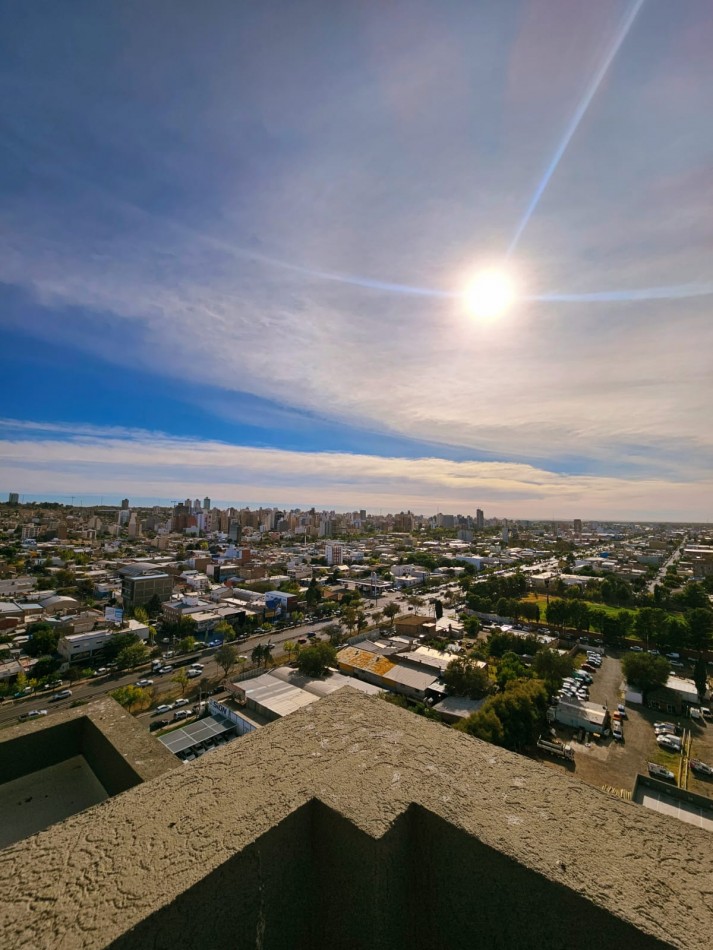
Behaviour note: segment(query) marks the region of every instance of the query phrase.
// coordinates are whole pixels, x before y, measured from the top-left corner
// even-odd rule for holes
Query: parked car
[[[154,715],[164,713],[169,711],[174,708],[174,704],[161,704],[154,710]]]
[[[698,759],[690,759],[690,768],[696,775],[708,777],[713,777],[713,767],[705,763]]]
[[[184,719],[191,715],[190,710],[180,709],[175,712],[174,715],[173,720],[176,721]]]
[[[204,669],[204,665],[200,663],[192,663],[190,669],[195,670],[202,672]]]
[[[153,679],[148,679],[144,678],[137,681],[136,685],[139,687],[145,687],[152,686],[154,682]]]
[[[618,704],[617,707],[617,712],[620,714],[621,718],[625,719],[628,718],[626,708],[623,704]]]
[[[174,667],[171,665],[166,665],[160,667],[156,672],[163,675],[173,671]]]
[[[713,719],[713,713],[709,707],[701,707],[701,713],[705,719]]]
[[[159,729],[163,728],[169,725],[169,720],[165,719],[161,719],[152,721],[149,726],[150,731],[155,731]]]
[[[72,697],[72,691],[68,689],[65,689],[56,693],[51,697],[50,701],[55,702],[64,699]]]
[[[190,668],[187,672],[188,678],[196,678],[201,676],[202,672],[197,669]]]
[[[675,776],[672,771],[659,764],[649,762],[647,766],[649,774],[657,778],[665,779],[671,781],[675,781]]]
[[[680,738],[669,735],[657,735],[656,740],[661,747],[674,752],[680,753],[682,746]]]
[[[189,704],[189,700],[184,698],[180,698],[173,703],[174,707],[179,707],[184,706]]]

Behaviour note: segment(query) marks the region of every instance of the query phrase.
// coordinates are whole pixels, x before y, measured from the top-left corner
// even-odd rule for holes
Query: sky
[[[459,513],[518,518],[713,520],[713,74],[713,8],[708,0],[358,0],[151,0],[97,4],[91,0],[40,0],[0,7],[0,491],[57,500],[159,502],[208,495],[218,504]],[[492,267],[512,278],[517,298],[497,319],[480,319],[463,302],[469,280]]]

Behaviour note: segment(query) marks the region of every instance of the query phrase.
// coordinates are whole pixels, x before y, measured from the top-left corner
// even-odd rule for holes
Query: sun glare
[[[515,284],[511,276],[502,270],[490,269],[479,272],[467,285],[463,296],[468,311],[474,316],[480,319],[494,319],[505,313],[514,303],[516,296]]]

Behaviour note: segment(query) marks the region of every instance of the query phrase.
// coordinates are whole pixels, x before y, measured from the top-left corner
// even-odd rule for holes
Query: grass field
[[[540,610],[540,619],[542,623],[546,622],[546,617],[547,595],[538,593],[530,593],[524,600],[537,603]],[[596,609],[611,615],[617,615],[623,608],[634,615],[638,612],[634,609],[614,607],[601,603],[589,601],[582,601],[592,609]],[[551,599],[558,599],[554,595],[550,595]]]

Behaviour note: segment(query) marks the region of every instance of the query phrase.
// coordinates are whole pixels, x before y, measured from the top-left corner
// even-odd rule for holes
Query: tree
[[[238,658],[238,651],[234,646],[227,644],[223,644],[215,653],[214,658],[219,667],[223,670],[224,676],[227,678],[231,671],[235,668]]]
[[[32,624],[28,630],[30,638],[26,646],[26,651],[28,655],[35,657],[54,654],[56,651],[60,636],[59,632],[52,625],[44,623],[40,624]]]
[[[351,636],[357,623],[357,612],[355,608],[351,606],[347,606],[342,612],[342,618]]]
[[[488,698],[481,709],[458,724],[458,727],[472,735],[516,751],[534,744],[546,721],[546,712],[548,704],[548,695],[544,684],[538,680],[517,680],[510,684],[505,691]]]
[[[693,676],[699,698],[701,702],[705,699],[707,688],[707,670],[705,658],[701,655],[697,659],[694,665]]]
[[[554,693],[561,687],[563,679],[571,674],[573,667],[572,659],[567,655],[561,655],[552,649],[542,649],[535,655],[532,666],[537,677],[545,682],[549,693]]]
[[[186,653],[194,651],[196,647],[197,643],[195,637],[189,635],[180,640],[178,644],[178,648],[179,652]]]
[[[140,642],[138,636],[133,633],[117,633],[110,638],[104,648],[104,652],[105,658],[109,661],[116,660],[121,652],[128,647]]]
[[[225,620],[221,620],[215,627],[213,632],[225,641],[230,638],[233,638],[234,634],[233,627]]]
[[[35,678],[42,679],[51,675],[59,668],[61,660],[53,656],[41,656],[37,661],[32,671]]]
[[[180,668],[171,678],[172,681],[178,684],[181,690],[181,697],[185,696],[185,692],[190,682],[187,672],[184,668]]]
[[[298,652],[298,644],[291,640],[287,640],[283,645],[284,650],[287,655],[290,662]]]
[[[127,685],[118,688],[110,693],[111,697],[115,699],[119,704],[130,712],[135,709],[146,708],[150,705],[151,699],[151,695],[148,690],[132,685]]]
[[[713,631],[713,612],[705,608],[700,607],[696,607],[687,611],[684,618],[688,628],[688,644],[691,648],[700,652],[707,650],[711,642]]]
[[[475,659],[464,655],[458,656],[448,664],[441,677],[448,689],[459,696],[466,696],[475,700],[482,698],[492,691],[493,685],[488,675],[487,668],[482,667]]]
[[[383,613],[386,618],[390,621],[391,625],[393,625],[394,618],[400,613],[401,609],[399,605],[394,602],[389,602],[383,609]]]
[[[502,657],[498,664],[496,680],[500,689],[504,689],[510,682],[524,678],[528,675],[527,669],[518,654],[512,651],[507,651]]]
[[[145,609],[148,617],[154,618],[160,615],[162,608],[162,602],[158,595],[154,594],[148,601],[145,606]]]
[[[669,663],[664,657],[651,655],[643,652],[639,653],[630,652],[624,655],[621,662],[622,670],[628,683],[639,687],[644,695],[648,692],[664,685],[667,681],[670,671]]]
[[[315,608],[321,599],[322,595],[318,584],[315,578],[312,578],[305,595],[305,600],[308,607],[311,610]]]
[[[336,664],[336,648],[329,643],[322,641],[302,649],[297,658],[297,665],[299,670],[306,675],[314,677],[320,677],[324,676],[329,667]]]
[[[327,636],[332,646],[339,646],[341,643],[343,638],[343,634],[341,626],[339,623],[330,623],[322,630]]]
[[[144,624],[148,624],[149,616],[145,608],[140,606],[134,608],[133,613],[134,618],[139,622]]]
[[[119,669],[132,669],[144,662],[148,659],[149,653],[148,647],[142,642],[136,642],[126,646],[120,651],[116,657],[116,662]]]

